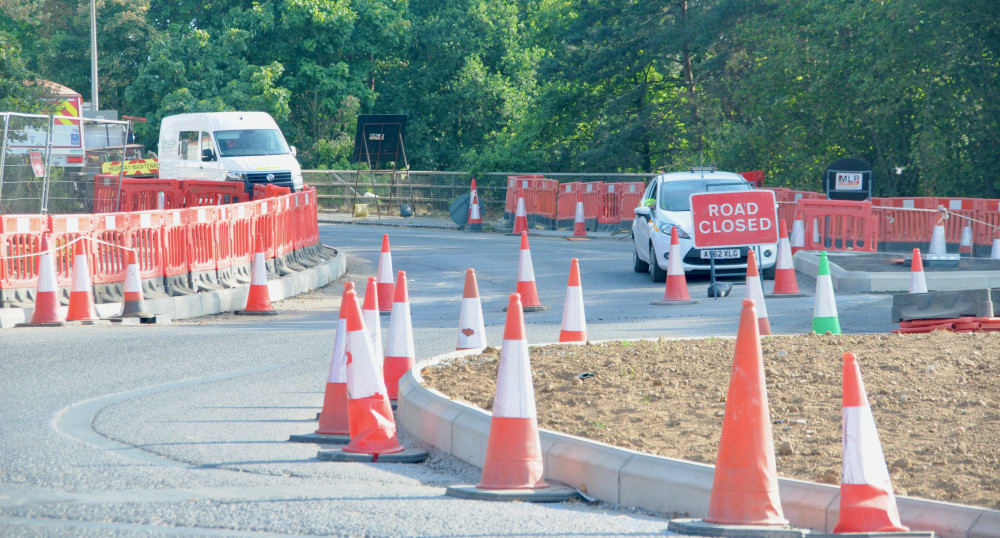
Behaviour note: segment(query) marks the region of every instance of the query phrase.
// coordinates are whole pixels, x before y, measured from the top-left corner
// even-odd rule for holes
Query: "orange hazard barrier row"
[[[803,220],[805,228],[804,250],[852,250],[873,252],[877,250],[878,236],[878,221],[872,210],[872,202],[864,201],[830,200],[802,199],[796,203],[796,217]]]
[[[120,182],[116,174],[96,174],[94,184],[94,198],[93,209],[94,213],[115,212],[127,212],[229,204],[249,201],[250,195],[246,193],[242,182],[229,182],[189,179],[183,180],[123,177]],[[266,196],[286,194],[290,192],[287,188],[263,185],[271,189],[266,191]]]
[[[204,290],[243,285],[249,282],[254,238],[259,233],[264,240],[269,267],[283,274],[319,262],[318,208],[315,188],[307,188],[301,192],[257,201],[225,205],[129,212],[106,212],[87,215],[8,215],[0,217],[0,307],[32,305],[38,280],[38,261],[43,238],[47,239],[55,261],[57,285],[61,286],[64,298],[72,281],[73,257],[70,244],[82,241],[97,302],[121,302],[130,249],[135,251],[143,292],[146,297],[189,294]]]

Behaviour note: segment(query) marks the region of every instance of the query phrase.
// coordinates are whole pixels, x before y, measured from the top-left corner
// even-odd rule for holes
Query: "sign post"
[[[721,291],[716,283],[715,270],[716,249],[728,247],[751,247],[757,244],[778,242],[778,228],[777,209],[773,190],[753,190],[747,191],[694,193],[689,197],[694,226],[693,234],[694,246],[700,249],[709,248],[711,283],[709,289],[709,296],[719,297]]]

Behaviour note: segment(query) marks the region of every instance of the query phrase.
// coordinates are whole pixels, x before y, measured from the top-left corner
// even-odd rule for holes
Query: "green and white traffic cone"
[[[838,316],[827,254],[825,251],[820,253],[820,258],[816,280],[816,291],[814,303],[814,313],[812,325],[812,330],[819,334],[829,332],[833,334],[841,334],[841,330]]]

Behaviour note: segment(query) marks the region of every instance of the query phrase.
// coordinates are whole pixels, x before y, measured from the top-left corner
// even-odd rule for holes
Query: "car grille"
[[[292,187],[292,175],[290,171],[285,171],[283,172],[255,172],[246,174],[248,184],[249,183],[258,183],[273,184],[279,186]],[[273,175],[273,179],[269,181],[267,175]]]

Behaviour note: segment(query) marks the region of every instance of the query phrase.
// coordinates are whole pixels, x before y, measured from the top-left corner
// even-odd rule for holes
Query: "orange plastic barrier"
[[[602,183],[600,186],[599,201],[599,211],[598,222],[601,224],[618,224],[621,220],[620,215],[621,201],[620,197],[621,187],[621,183]]]
[[[116,211],[116,202],[118,195],[118,176],[115,174],[95,174],[94,179],[94,197],[92,209],[93,213],[108,213]]]
[[[159,195],[163,194],[164,204],[163,209],[172,209],[183,208],[185,204],[185,197],[180,180],[132,178],[123,178],[121,186],[121,195],[117,210],[123,212],[159,210]]]
[[[258,235],[262,238],[264,254],[265,258],[269,260],[273,259],[275,255],[276,238],[275,237],[275,214],[277,210],[277,204],[273,202],[273,199],[266,199],[253,202],[254,211],[251,234],[251,246]]]
[[[188,276],[188,231],[190,214],[189,210],[180,209],[153,213],[149,214],[155,218],[160,218],[160,227],[156,228],[155,221],[151,229],[144,226],[134,227],[135,231],[139,233],[153,233],[159,235],[163,254],[163,276],[167,292],[171,295],[182,295],[191,294],[196,291],[191,288]],[[146,213],[132,214],[141,217]]]
[[[558,190],[559,185],[557,180],[540,178],[531,180],[533,184],[534,200],[533,208],[526,206],[529,222],[533,225],[540,225],[546,227],[553,227],[556,219]]]
[[[92,235],[90,215],[51,215],[49,219],[49,228],[51,232],[49,244],[50,248],[57,249],[53,256],[56,272],[57,285],[61,287],[70,287],[72,280],[72,268],[74,257],[74,247],[64,248],[78,238],[85,237],[83,247],[87,257],[89,267],[93,268],[95,264],[94,255],[95,251],[93,242],[89,240]]]
[[[124,282],[127,265],[127,251],[122,247],[131,247],[133,238],[129,232],[131,219],[128,213],[103,213],[90,216],[92,238],[99,240],[93,245],[94,261],[91,266],[94,284],[107,284],[117,282]],[[140,277],[145,277],[142,270],[144,262],[148,266],[152,260],[159,261],[160,255],[158,251],[152,253],[138,251],[137,260],[140,266]],[[158,272],[155,276],[161,276]]]
[[[218,232],[219,224],[222,219],[223,212],[221,207],[198,207],[185,210],[187,224],[186,228],[187,234],[187,271],[192,274],[192,288],[198,287],[194,284],[200,280],[208,285],[217,284],[217,276],[214,274],[217,268],[217,262],[220,257]],[[196,277],[196,273],[202,276]]]
[[[48,218],[43,215],[0,215],[0,257],[0,289],[33,289],[37,286],[38,266],[38,256],[26,256],[40,252],[42,235],[47,232]]]
[[[805,240],[803,248],[807,250],[853,250],[875,252],[878,246],[878,221],[872,210],[871,203],[867,201],[801,199],[797,204],[796,218],[801,214],[805,227]],[[814,230],[818,234],[819,242],[814,241]]]
[[[306,242],[306,246],[312,246],[319,243],[318,212],[318,201],[316,187],[306,187],[303,191],[306,196],[306,201],[307,213],[305,217],[307,225],[305,228]]]
[[[523,189],[526,197],[528,192],[532,187],[531,180],[544,178],[544,176],[538,175],[523,175],[519,176],[508,176],[508,182],[505,203],[505,213],[515,214],[519,188]],[[526,198],[526,212],[530,213],[528,206]]]
[[[619,185],[621,185],[619,213],[619,225],[623,227],[630,226],[634,216],[634,209],[640,205],[646,186],[644,182],[624,182]]]
[[[559,185],[557,206],[556,223],[557,228],[565,228],[571,225],[575,219],[576,206],[578,198],[578,194],[582,189],[582,182],[567,182]]]
[[[249,201],[250,195],[245,192],[245,185],[241,182],[232,182],[201,180],[183,180],[182,185],[186,207],[194,207],[229,204]],[[269,184],[265,187],[274,187]]]
[[[756,170],[752,171],[740,172],[739,174],[745,178],[749,182],[753,184],[755,188],[759,188],[763,186],[765,178],[764,172],[761,170]]]

